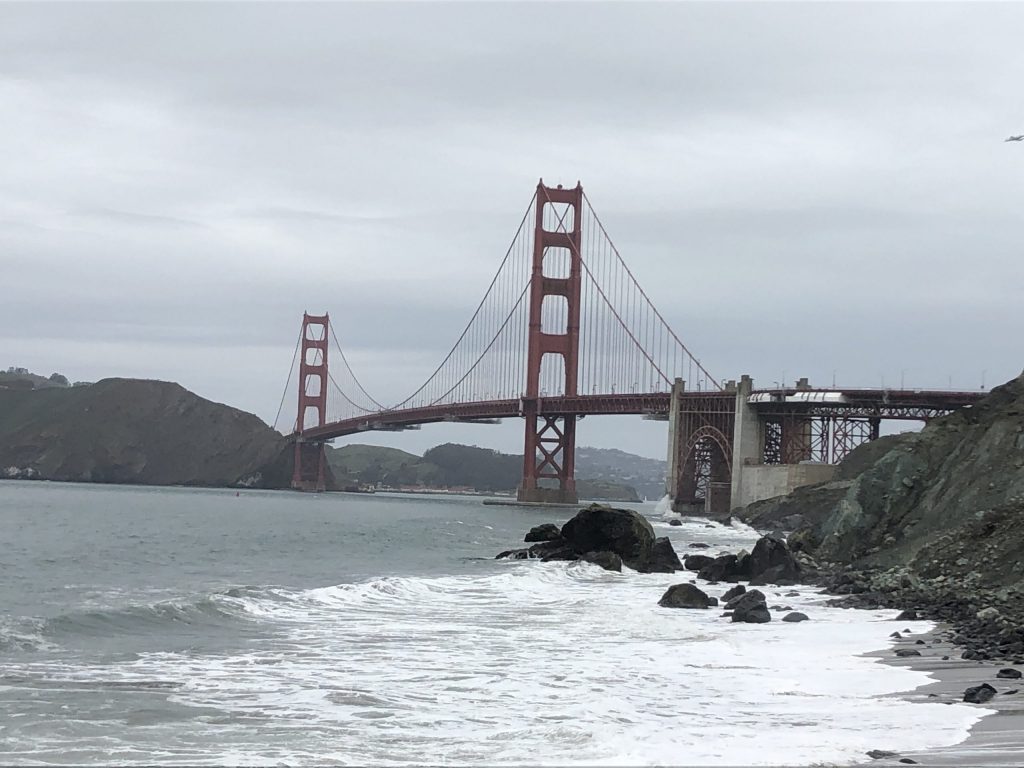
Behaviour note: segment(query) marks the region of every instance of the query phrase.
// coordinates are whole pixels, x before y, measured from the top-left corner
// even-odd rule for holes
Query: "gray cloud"
[[[0,346],[9,362],[80,379],[129,374],[177,380],[203,394],[273,419],[302,311],[330,311],[359,377],[384,400],[399,399],[429,373],[464,326],[509,244],[538,178],[570,184],[580,179],[630,267],[676,330],[717,376],[751,373],[764,382],[801,375],[853,384],[975,387],[1008,378],[1021,369],[1023,147],[1000,140],[1024,129],[1019,41],[1024,9],[1014,4],[287,4],[0,4]],[[664,429],[649,423],[592,419],[580,426],[582,440],[660,455]],[[492,428],[443,426],[375,439],[418,450],[442,439],[463,439],[514,450],[522,425]]]

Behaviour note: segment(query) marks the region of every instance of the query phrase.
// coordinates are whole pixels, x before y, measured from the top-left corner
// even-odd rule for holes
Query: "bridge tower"
[[[305,441],[302,436],[304,431],[311,426],[323,427],[327,419],[328,342],[329,315],[315,316],[304,312],[301,339],[301,356],[299,368],[298,407],[295,429],[296,436],[292,488],[296,490],[323,492],[326,488],[326,455],[323,441]],[[307,418],[310,408],[316,411],[316,422],[308,425]]]
[[[561,356],[564,370],[564,394],[568,397],[576,396],[578,375],[582,263],[581,246],[583,189],[579,181],[574,189],[546,187],[541,179],[537,188],[529,312],[528,343],[525,395],[522,400],[522,414],[526,418],[523,480],[517,495],[519,502],[577,503],[574,474],[576,415],[543,413],[540,382],[543,361],[546,355]],[[547,297],[564,297],[566,305],[566,326],[561,332],[547,333],[542,326],[544,302]],[[545,229],[546,206],[562,206],[561,212],[553,211],[559,223],[555,231]],[[568,276],[557,276],[544,269],[568,261]]]

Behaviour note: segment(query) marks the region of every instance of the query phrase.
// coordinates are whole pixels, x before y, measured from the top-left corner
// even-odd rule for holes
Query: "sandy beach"
[[[963,649],[938,639],[945,628],[940,625],[931,630],[924,630],[932,624],[912,622],[906,626],[912,631],[899,640],[891,639],[892,647],[871,654],[887,664],[928,672],[935,681],[899,696],[910,701],[955,703],[963,701],[964,690],[986,682],[997,690],[996,696],[983,704],[973,705],[991,712],[971,729],[970,735],[965,741],[949,747],[917,752],[903,752],[891,757],[877,759],[869,764],[878,766],[901,765],[900,759],[908,758],[923,766],[981,766],[995,768],[1018,768],[1024,764],[1024,680],[1002,679],[997,677],[998,671],[1011,665],[1004,661],[970,661],[959,658]],[[911,648],[920,651],[921,657],[896,657],[894,651],[902,648]],[[925,640],[925,645],[916,644],[916,640]],[[886,745],[880,744],[877,749],[884,750]]]

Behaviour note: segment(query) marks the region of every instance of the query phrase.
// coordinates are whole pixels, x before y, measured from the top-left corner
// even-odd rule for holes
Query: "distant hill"
[[[0,374],[0,477],[115,483],[286,488],[290,485],[293,453],[285,438],[251,414],[200,397],[172,382],[114,378],[72,387],[62,375],[44,377],[14,368]],[[398,449],[356,444],[326,449],[330,471],[328,488],[403,487],[475,490],[488,493],[514,492],[521,482],[523,457],[478,447],[446,443],[430,449],[421,457]],[[616,450],[581,448],[577,450],[577,488],[582,499],[632,500],[659,495],[665,464]]]
[[[32,390],[0,388],[0,475],[75,481],[152,484],[222,486],[245,484],[273,487],[287,486],[290,479],[284,438],[252,414],[206,400],[171,382],[114,378],[79,387],[52,387]]]
[[[483,492],[513,492],[521,483],[523,455],[507,454],[480,447],[447,443],[430,449],[421,457],[395,449],[364,445],[351,445],[331,450],[327,456],[338,483],[365,486],[459,488],[470,488]],[[577,487],[581,498],[616,500],[640,500],[638,493],[631,485],[619,482],[608,473],[593,474],[578,471]],[[635,460],[650,461],[616,450],[626,458],[625,469],[616,474],[623,475],[630,472]],[[579,449],[593,452],[601,449]],[[606,463],[614,457],[605,457]]]
[[[393,448],[356,444],[334,448],[328,447],[328,461],[338,483],[343,486],[374,486],[381,485],[393,487],[412,486],[442,487],[440,469],[417,455]]]
[[[6,371],[0,370],[0,389],[9,389],[28,390],[72,386],[67,378],[59,373],[53,373],[48,377],[33,373],[24,368],[11,366]],[[76,382],[75,386],[83,385],[85,382]]]
[[[588,447],[578,447],[576,453],[576,472],[578,477],[587,478],[599,478],[606,481],[635,488],[639,494],[650,499],[660,499],[665,493],[666,461],[653,459],[632,454],[616,449],[608,449]]]

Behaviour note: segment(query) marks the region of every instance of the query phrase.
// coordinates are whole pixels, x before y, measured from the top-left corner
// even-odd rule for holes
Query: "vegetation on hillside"
[[[489,493],[512,493],[521,482],[523,457],[474,446],[446,443],[430,449],[421,457],[396,449],[365,445],[350,445],[331,450],[327,456],[338,483],[366,487],[382,487],[466,488]],[[615,500],[640,500],[634,488],[604,478],[596,479],[582,477],[576,481],[580,495],[585,498]]]
[[[254,415],[198,397],[177,384],[150,380],[106,379],[86,387],[53,387],[29,390],[0,388],[0,470],[6,476],[92,482],[221,486],[239,484],[267,485],[266,467],[276,461],[284,449],[284,439]],[[285,466],[270,486],[277,487],[291,475]]]

